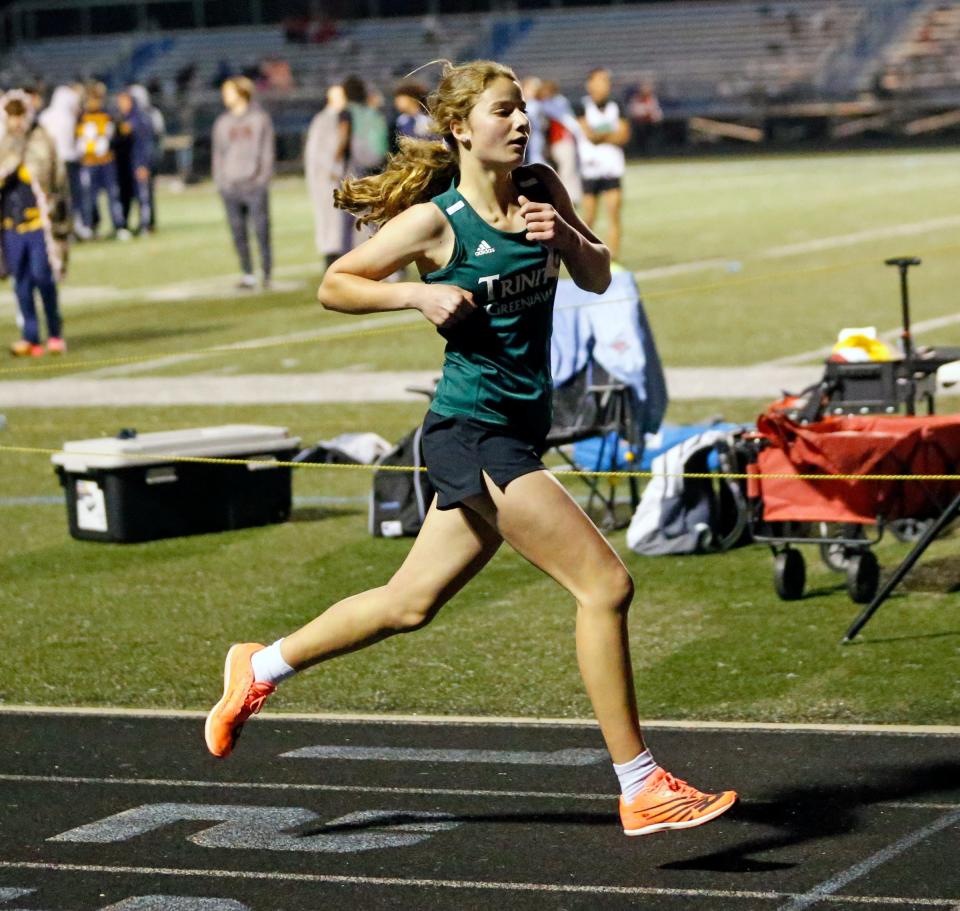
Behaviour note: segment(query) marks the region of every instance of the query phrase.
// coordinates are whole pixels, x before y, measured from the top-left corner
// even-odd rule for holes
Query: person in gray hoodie
[[[223,83],[222,96],[226,111],[219,116],[213,125],[212,156],[213,179],[224,201],[228,221],[243,272],[238,288],[249,290],[256,286],[248,238],[248,221],[252,223],[257,238],[263,275],[263,288],[269,287],[272,265],[269,212],[269,186],[274,164],[274,131],[270,115],[253,101],[253,83],[245,77],[232,77]]]

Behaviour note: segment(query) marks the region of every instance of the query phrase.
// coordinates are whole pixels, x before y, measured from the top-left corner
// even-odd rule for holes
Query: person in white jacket
[[[80,92],[74,87],[69,85],[60,85],[55,88],[48,106],[39,116],[39,123],[53,141],[59,161],[64,165],[68,181],[71,200],[76,216],[74,220],[74,230],[76,231],[79,218],[81,191],[79,175],[78,151],[76,141],[76,128],[82,101]]]
[[[339,126],[346,108],[346,96],[341,85],[335,85],[328,88],[326,105],[312,120],[308,130],[304,152],[304,167],[314,215],[316,249],[327,266],[354,246],[354,235],[363,240],[352,228],[354,219],[334,206],[333,193],[345,176],[345,158],[337,156],[341,146]]]

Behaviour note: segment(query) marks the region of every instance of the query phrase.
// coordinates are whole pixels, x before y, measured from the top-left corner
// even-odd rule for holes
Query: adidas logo
[[[475,251],[475,256],[480,256],[493,253],[495,252],[495,248],[489,244],[486,240],[482,240]]]

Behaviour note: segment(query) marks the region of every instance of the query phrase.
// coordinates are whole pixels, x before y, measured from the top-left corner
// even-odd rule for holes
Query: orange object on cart
[[[938,517],[960,489],[960,481],[916,481],[832,480],[755,477],[770,474],[862,475],[921,475],[960,474],[960,415],[898,416],[874,415],[843,415],[804,425],[798,424],[772,409],[758,419],[756,436],[763,440],[756,462],[749,465],[748,498],[762,498],[764,522],[829,522],[873,524],[881,517],[886,521],[902,518],[924,519]]]

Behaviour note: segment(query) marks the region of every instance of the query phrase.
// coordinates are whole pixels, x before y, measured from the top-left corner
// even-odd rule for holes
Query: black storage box
[[[932,403],[936,388],[936,371],[941,361],[915,359],[910,370],[904,360],[869,362],[839,362],[827,361],[824,380],[831,395],[825,411],[829,415],[880,413],[895,414],[904,411],[912,414],[920,403],[926,403],[928,412],[933,413]]]
[[[52,461],[65,492],[70,534],[76,539],[125,543],[228,530],[287,521],[292,505],[292,468],[276,466],[276,462],[289,462],[299,450],[299,439],[290,437],[286,428],[252,425],[223,426],[68,442]],[[207,464],[175,461],[177,456],[253,460],[248,465]]]

